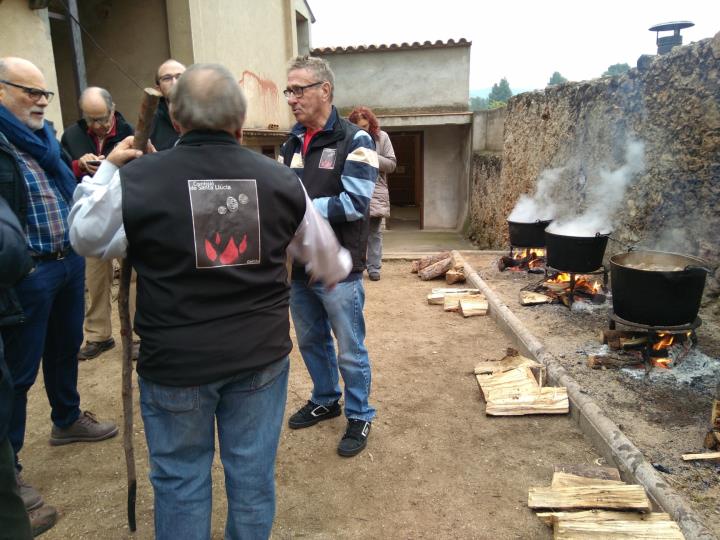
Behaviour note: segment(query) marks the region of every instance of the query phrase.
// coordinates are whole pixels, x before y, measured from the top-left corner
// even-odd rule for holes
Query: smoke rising
[[[552,195],[555,187],[561,179],[561,174],[564,170],[564,167],[545,170],[539,175],[535,192],[532,196],[525,194],[521,195],[515,207],[508,218],[509,221],[525,223],[532,223],[538,221],[550,220],[555,217],[557,210],[555,199]]]
[[[613,218],[623,202],[626,191],[638,174],[644,170],[644,143],[632,140],[627,143],[625,150],[625,164],[615,170],[601,169],[595,182],[588,182],[585,200],[585,209],[578,215],[560,218],[550,224],[547,231],[556,234],[581,237],[593,236],[597,233],[608,233],[612,231]]]

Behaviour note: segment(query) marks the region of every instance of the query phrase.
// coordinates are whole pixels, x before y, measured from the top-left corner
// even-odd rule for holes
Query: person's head
[[[309,56],[299,56],[290,61],[287,72],[287,87],[284,92],[293,113],[297,121],[306,126],[316,124],[319,119],[328,117],[332,106],[334,83],[334,76],[327,62],[320,58]]]
[[[45,109],[54,95],[54,93],[47,90],[44,76],[37,66],[25,59],[13,57],[0,58],[0,104],[7,108],[19,121],[31,130],[43,129]]]
[[[191,64],[171,90],[169,96],[171,116],[183,134],[193,130],[206,130],[225,131],[239,138],[246,115],[247,102],[239,84],[228,69],[220,64]]]
[[[368,132],[373,138],[377,140],[380,130],[378,121],[372,110],[366,107],[355,107],[348,117],[349,121],[357,125],[362,129]]]
[[[109,92],[103,88],[97,87],[89,87],[80,95],[79,104],[83,118],[87,124],[89,130],[97,136],[103,138],[109,133],[112,128],[115,109],[115,105]]]
[[[173,59],[168,59],[159,66],[156,73],[156,87],[162,94],[165,99],[168,99],[170,91],[186,69],[184,65]]]

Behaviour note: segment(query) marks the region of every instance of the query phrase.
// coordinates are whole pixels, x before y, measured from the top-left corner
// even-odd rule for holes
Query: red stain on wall
[[[239,84],[246,92],[253,105],[261,107],[263,112],[263,120],[266,124],[277,123],[279,115],[279,93],[277,85],[271,80],[265,79],[250,71],[246,70],[242,74]],[[259,99],[252,99],[257,96]]]

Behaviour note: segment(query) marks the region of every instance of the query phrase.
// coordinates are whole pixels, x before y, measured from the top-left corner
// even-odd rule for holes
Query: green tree
[[[490,108],[495,108],[497,107],[492,107],[492,103],[496,101],[499,102],[506,103],[513,95],[508,82],[506,78],[502,78],[500,82],[496,84],[494,84],[488,97]]]
[[[493,100],[489,102],[488,107],[489,110],[495,109],[507,106],[507,102],[503,101],[499,101]]]
[[[618,64],[620,63],[609,66],[608,68],[602,75],[603,77],[610,76],[615,76],[622,75],[630,69],[629,65],[626,63]]]
[[[555,71],[548,82],[548,86],[556,85],[561,84],[568,82],[568,79],[564,77],[557,71]]]
[[[475,97],[471,97],[469,107],[471,111],[479,111],[488,109],[488,100],[489,99],[477,96]]]

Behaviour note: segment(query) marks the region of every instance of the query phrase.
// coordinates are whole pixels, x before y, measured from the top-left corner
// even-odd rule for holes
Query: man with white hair
[[[27,509],[33,509],[43,504],[40,494],[20,477],[19,453],[24,443],[28,392],[35,381],[42,361],[45,388],[51,407],[50,445],[99,441],[115,436],[119,430],[114,424],[99,422],[91,412],[81,411],[78,390],[78,351],[82,342],[84,294],[84,260],[71,249],[67,221],[76,180],[51,127],[45,120],[45,110],[55,93],[48,90],[42,72],[28,60],[10,57],[0,59],[0,189],[0,193],[17,217],[27,238],[28,249],[35,265],[34,270],[11,289],[14,300],[0,308],[10,321],[2,329],[6,360],[14,383],[13,405],[8,434],[14,452],[20,492]]]
[[[307,272],[330,287],[345,278],[351,267],[349,254],[340,247],[327,223],[316,212],[297,177],[287,167],[239,145],[247,104],[236,78],[225,68],[214,63],[189,66],[170,93],[170,112],[182,135],[176,145],[167,151],[150,154],[125,164],[140,153],[132,150],[130,138],[117,146],[93,177],[78,186],[70,219],[72,244],[81,254],[106,258],[127,256],[138,276],[135,329],[142,340],[138,364],[141,409],[150,458],[150,476],[155,495],[155,535],[160,540],[211,538],[212,492],[211,469],[214,454],[216,424],[228,502],[225,538],[269,538],[274,514],[274,466],[286,399],[290,349],[286,252],[306,264]]]

